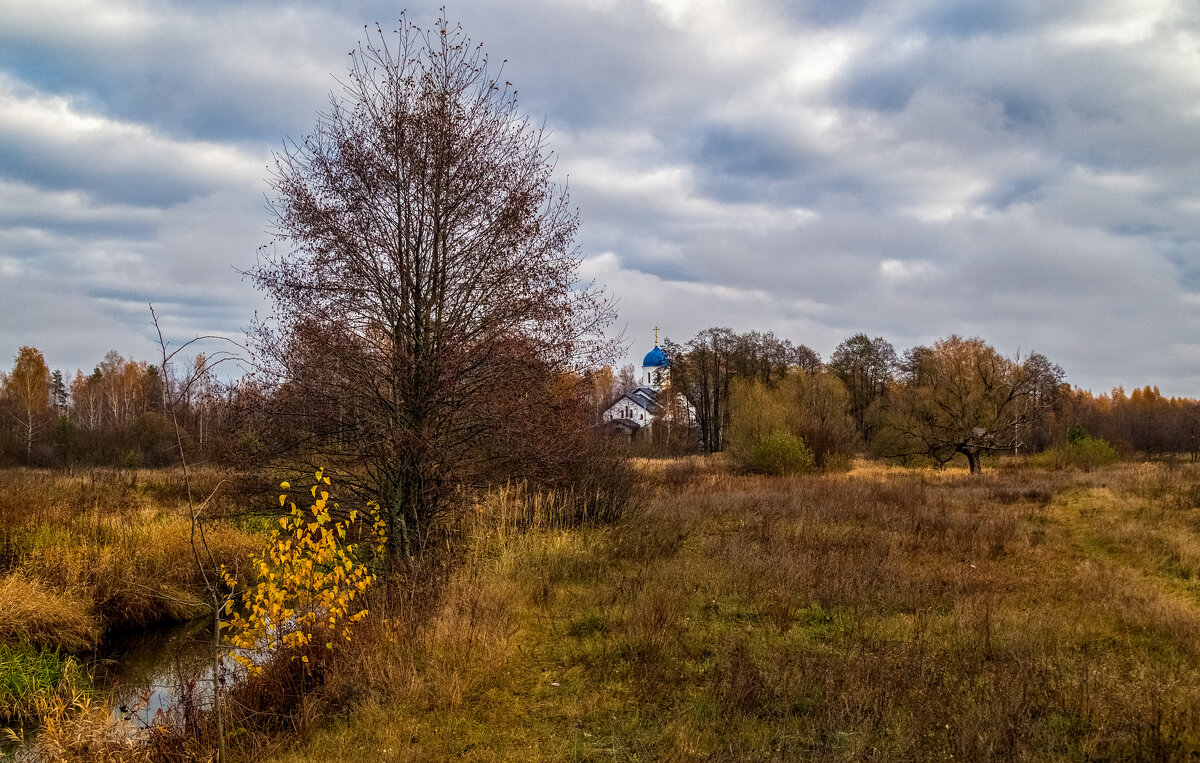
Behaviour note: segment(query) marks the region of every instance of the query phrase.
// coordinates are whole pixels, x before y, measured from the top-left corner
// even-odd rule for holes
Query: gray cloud
[[[773,331],[826,353],[857,330],[887,337],[901,347],[954,333],[979,334],[1005,351],[1040,349],[1066,368],[1071,381],[1096,388],[1157,382],[1167,394],[1200,395],[1200,257],[1200,9],[1184,0],[1070,0],[1062,2],[750,0],[695,4],[664,0],[595,0],[577,4],[519,0],[450,10],[519,88],[522,107],[551,130],[559,173],[581,209],[585,274],[609,285],[638,360],[658,324],[675,340],[712,325]],[[145,303],[155,301],[174,342],[196,333],[236,334],[265,304],[238,276],[266,240],[263,178],[271,150],[311,129],[366,22],[394,22],[395,8],[374,0],[337,8],[317,3],[93,3],[62,1],[0,6],[0,284],[11,297],[0,308],[0,356],[34,343],[60,368],[89,367],[111,347],[149,359],[154,348]],[[436,19],[437,3],[421,2],[408,15],[422,24]]]

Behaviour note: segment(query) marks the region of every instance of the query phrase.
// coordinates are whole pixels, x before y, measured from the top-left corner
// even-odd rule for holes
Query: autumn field
[[[643,464],[649,489],[637,513],[618,527],[571,529],[540,521],[513,522],[511,505],[479,514],[470,549],[426,622],[405,626],[377,621],[370,647],[341,666],[347,682],[329,681],[334,720],[317,723],[302,744],[276,757],[281,761],[359,760],[829,760],[1034,759],[1177,760],[1200,754],[1200,471],[1194,466],[1126,464],[1093,471],[1040,471],[1009,463],[971,478],[962,470],[904,470],[859,463],[847,474],[781,479],[735,476],[700,458]]]
[[[1035,469],[1019,461],[991,463],[982,475],[968,476],[965,469],[905,469],[858,461],[849,472],[786,478],[740,476],[717,458],[639,461],[639,496],[623,521],[598,527],[565,522],[556,498],[500,488],[473,506],[456,530],[462,552],[433,561],[385,600],[377,598],[362,628],[278,723],[264,721],[263,687],[235,689],[231,756],[243,760],[831,760],[1030,759],[1180,760],[1200,753],[1200,468],[1191,463],[1121,464],[1088,471]],[[87,672],[87,652],[108,630],[182,618],[196,586],[175,479],[168,471],[77,476],[8,472],[2,543],[6,556],[0,635],[6,649],[61,657],[59,670]],[[221,506],[213,544],[232,562],[262,541],[262,518],[243,511],[254,492],[244,485]],[[156,750],[111,744],[103,748],[109,760],[180,759],[203,753],[208,733],[203,723],[191,728],[194,744]],[[95,759],[97,747],[61,745],[58,759]],[[102,708],[93,718],[104,727],[111,714]],[[16,657],[3,664],[12,680]],[[203,475],[213,488],[224,477]]]

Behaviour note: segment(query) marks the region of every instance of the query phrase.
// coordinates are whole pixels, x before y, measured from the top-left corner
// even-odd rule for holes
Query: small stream
[[[111,704],[114,719],[127,734],[136,735],[158,722],[181,723],[185,701],[198,709],[207,709],[212,699],[211,620],[206,617],[190,622],[121,634],[107,640],[101,652],[104,656],[95,662],[91,669],[95,687]],[[0,744],[0,760],[13,760],[31,763],[39,760],[31,747],[38,731],[30,729],[21,744]],[[240,676],[245,670],[227,655],[222,661],[222,672],[228,676]]]
[[[141,728],[152,725],[160,713],[172,716],[186,698],[204,708],[211,702],[211,658],[212,638],[211,621],[207,617],[174,626],[130,633],[112,640],[105,646],[109,659],[100,663],[94,673],[96,686],[107,693],[116,719],[128,721]],[[224,660],[223,672],[232,670],[236,664],[231,660]]]

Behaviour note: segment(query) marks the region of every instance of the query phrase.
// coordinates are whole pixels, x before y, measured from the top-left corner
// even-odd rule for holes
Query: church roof
[[[652,415],[658,415],[662,412],[663,408],[658,402],[659,393],[651,387],[639,387],[638,388],[621,396],[610,404],[608,409],[611,410],[618,407],[622,400],[627,400],[637,405]]]
[[[669,366],[669,361],[666,355],[656,343],[652,350],[646,354],[643,360],[643,367],[664,367]]]
[[[625,396],[636,402],[653,415],[659,414],[662,410],[661,406],[657,403],[658,393],[653,388],[647,387],[639,387],[634,391]]]

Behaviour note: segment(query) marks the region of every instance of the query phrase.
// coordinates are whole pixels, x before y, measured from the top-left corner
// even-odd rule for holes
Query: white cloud
[[[266,151],[255,157],[233,146],[205,140],[182,140],[169,138],[144,125],[111,119],[85,111],[65,97],[40,94],[10,77],[0,74],[0,145],[6,150],[5,174],[22,178],[28,184],[39,182],[70,191],[89,191],[96,189],[116,198],[127,195],[153,204],[157,201],[145,188],[162,188],[164,194],[190,194],[223,186],[259,183],[265,163]]]

